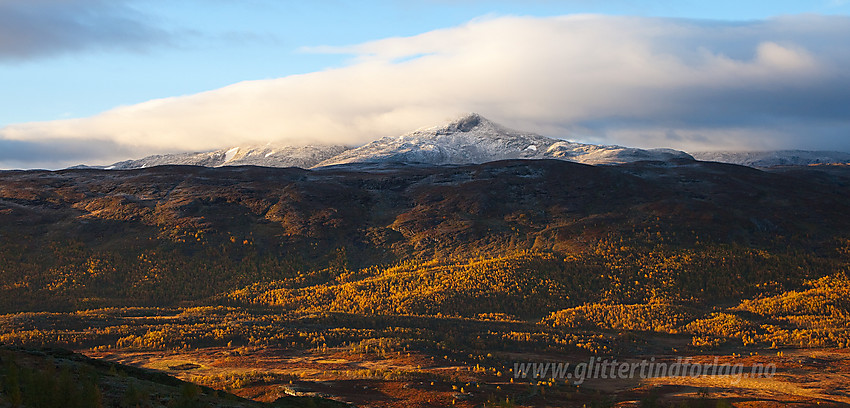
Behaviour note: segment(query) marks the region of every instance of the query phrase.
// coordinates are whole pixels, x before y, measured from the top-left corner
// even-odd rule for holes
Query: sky
[[[850,0],[699,1],[675,0],[527,0],[523,1],[433,0],[385,1],[195,0],[0,0],[0,168],[60,168],[78,164],[105,164],[151,154],[203,150],[250,144],[344,143],[352,146],[438,124],[472,111],[512,128],[575,141],[650,148],[667,147],[689,151],[801,149],[850,151]]]

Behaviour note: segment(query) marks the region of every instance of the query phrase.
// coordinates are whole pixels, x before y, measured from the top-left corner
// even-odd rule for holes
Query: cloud
[[[111,140],[87,139],[68,139],[64,140],[48,139],[34,141],[6,140],[0,139],[0,169],[19,168],[38,168],[51,169],[62,168],[84,163],[99,162],[105,159],[115,161],[127,156],[142,153],[121,145]]]
[[[572,140],[691,150],[806,148],[850,150],[850,51],[845,44],[850,35],[850,17],[803,15],[745,22],[723,22],[657,18],[572,15],[547,18],[515,17],[488,18],[411,37],[390,38],[346,47],[317,47],[305,51],[352,55],[349,66],[271,80],[245,82],[199,94],[158,100],[118,108],[90,118],[13,125],[0,130],[0,137],[9,140],[108,139],[133,151],[199,150],[255,142],[305,143],[318,141],[357,144],[440,122],[472,110],[508,126]]]
[[[0,62],[19,61],[88,49],[140,49],[153,43],[165,41],[167,36],[164,32],[144,22],[144,17],[120,0],[0,0]]]

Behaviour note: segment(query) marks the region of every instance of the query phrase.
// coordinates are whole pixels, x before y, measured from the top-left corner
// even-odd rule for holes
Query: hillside
[[[435,167],[398,165],[367,173],[347,168],[314,170],[243,167],[163,167],[126,171],[77,170],[0,172],[0,259],[3,263],[2,308],[9,311],[136,304],[170,305],[180,301],[199,300],[252,284],[287,279],[330,280],[343,271],[401,263],[408,260],[465,259],[531,250],[573,257],[572,268],[594,268],[602,251],[623,252],[623,262],[638,262],[637,254],[654,262],[685,255],[719,267],[712,271],[695,264],[677,269],[667,297],[702,300],[751,293],[760,284],[793,284],[801,279],[826,274],[840,258],[836,248],[848,228],[846,174],[815,171],[770,173],[737,166],[689,161],[667,164],[645,162],[619,166],[595,167],[561,161],[502,161],[472,166]],[[647,298],[644,285],[660,285],[640,279],[639,288],[621,288],[615,299]],[[739,285],[733,290],[715,286],[717,274],[731,274],[725,283]],[[624,277],[611,277],[593,284],[604,286]],[[741,271],[719,266],[742,261]],[[682,284],[705,280],[699,289]],[[787,265],[782,271],[766,265]],[[717,259],[718,253],[727,253],[730,258]],[[654,258],[647,250],[661,251]]]
[[[616,402],[664,398],[666,406],[725,406],[727,397],[742,403],[767,400],[801,406],[839,406],[850,401],[842,387],[850,358],[842,351],[850,342],[848,292],[850,173],[847,166],[784,167],[775,171],[689,160],[651,161],[597,167],[559,160],[510,160],[474,165],[357,163],[306,170],[294,168],[169,166],[130,170],[0,171],[0,343],[18,346],[71,348],[102,360],[155,371],[257,401],[273,402],[284,396],[327,397],[358,406],[609,406]],[[667,377],[619,383],[529,379],[511,371],[517,361],[587,361],[588,355],[671,360],[682,354],[698,359],[778,365],[783,374],[765,383]],[[694,386],[713,391],[696,395]]]
[[[241,398],[231,394],[183,381],[169,375],[129,366],[92,359],[83,355],[60,349],[31,350],[5,347],[0,349],[0,380],[0,406],[54,408],[141,407],[206,407],[239,408],[284,407],[294,408],[307,407],[339,408],[347,405],[325,399],[308,397],[282,397],[274,404],[266,404]]]

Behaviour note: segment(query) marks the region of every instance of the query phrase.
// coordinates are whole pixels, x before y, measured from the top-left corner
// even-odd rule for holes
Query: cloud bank
[[[164,41],[167,36],[164,32],[145,23],[142,15],[128,7],[123,0],[0,0],[0,62],[22,61],[86,49],[139,49],[151,44]]]
[[[442,122],[461,113],[474,111],[506,125],[564,139],[642,147],[669,147],[686,150],[747,150],[793,148],[850,150],[850,46],[850,17],[802,15],[747,22],[726,22],[655,18],[572,15],[547,18],[515,17],[488,18],[411,37],[391,38],[345,47],[314,47],[304,51],[351,55],[351,62],[344,67],[277,79],[245,82],[199,94],[158,100],[117,108],[90,118],[12,125],[0,130],[0,138],[29,143],[104,140],[121,147],[120,154],[203,150],[238,144],[274,142],[289,143],[324,142],[356,144]],[[98,153],[91,158],[104,161],[126,158]]]

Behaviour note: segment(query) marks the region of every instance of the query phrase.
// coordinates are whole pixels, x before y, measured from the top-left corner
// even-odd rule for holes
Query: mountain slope
[[[765,168],[777,166],[802,166],[818,164],[850,163],[850,153],[833,151],[776,150],[778,151],[758,151],[736,152],[729,151],[709,152],[696,152],[691,154],[698,160],[711,161],[742,165],[752,167]]]
[[[419,130],[397,137],[386,137],[355,149],[349,150],[322,162],[316,167],[353,163],[395,162],[441,164],[471,164],[510,159],[557,159],[589,164],[610,164],[631,162],[641,160],[663,160],[692,158],[685,153],[668,149],[645,150],[618,146],[607,146],[577,143],[544,137],[533,133],[521,132],[505,128],[473,113],[446,125]]]
[[[193,153],[183,153],[151,156],[140,159],[123,161],[114,164],[106,169],[129,169],[144,168],[162,165],[192,165],[208,167],[251,165],[269,167],[292,167],[309,168],[351,148],[339,145],[317,145],[295,146],[265,145],[257,146],[236,147],[209,152]]]

